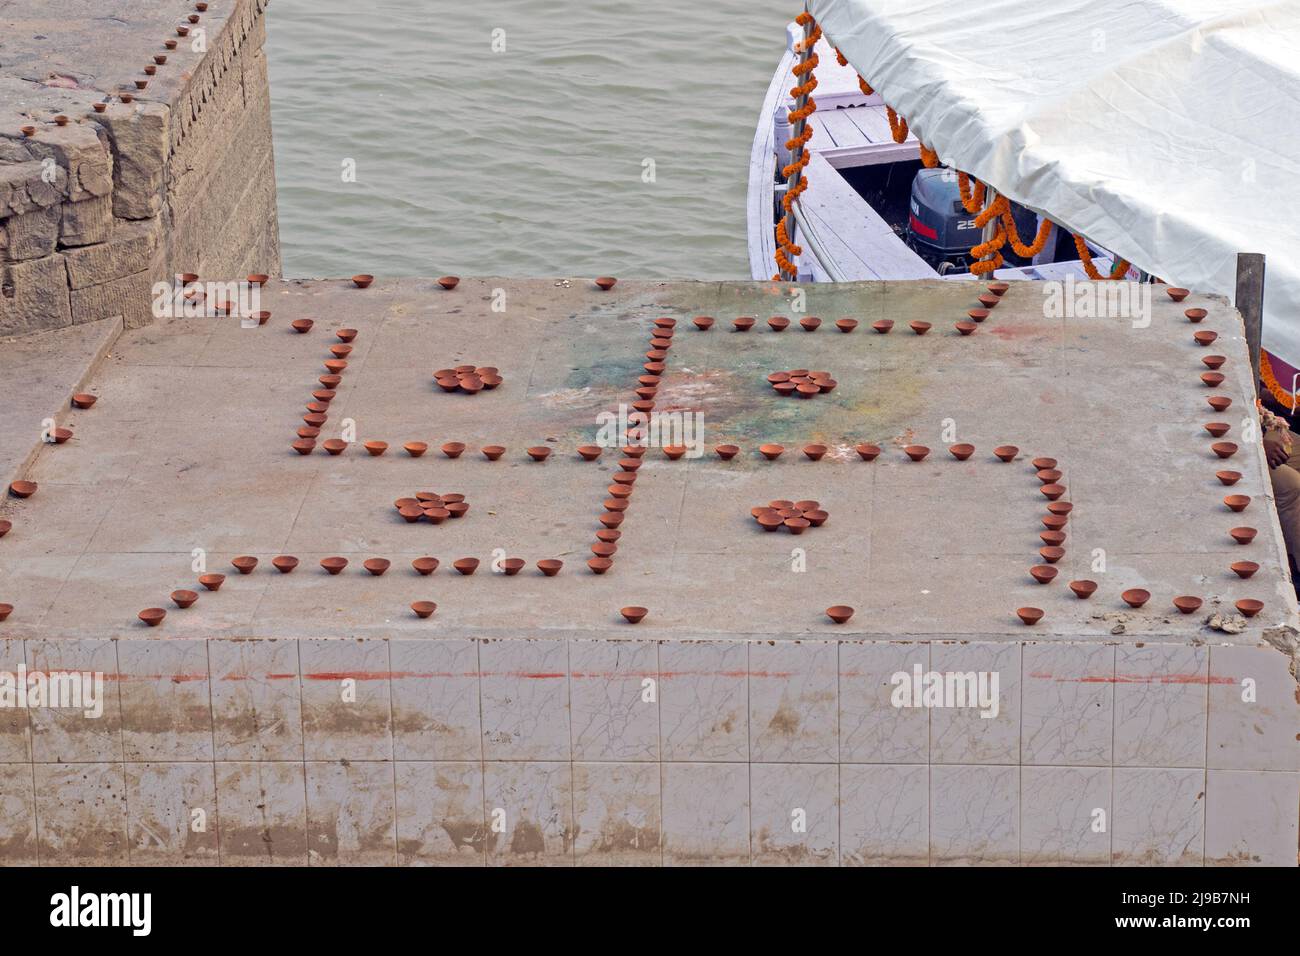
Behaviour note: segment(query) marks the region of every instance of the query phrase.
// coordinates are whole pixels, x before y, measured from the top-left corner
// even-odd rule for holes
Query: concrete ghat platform
[[[446,292],[427,280],[386,281],[361,291],[342,281],[271,282],[261,293],[268,324],[246,329],[233,317],[175,318],[125,333],[88,386],[101,400],[76,418],[73,441],[42,450],[27,470],[39,494],[2,507],[15,529],[0,542],[0,599],[16,606],[0,630],[0,669],[104,671],[119,691],[98,720],[53,710],[0,711],[0,857],[44,862],[1281,863],[1296,863],[1300,712],[1293,669],[1295,605],[1261,451],[1239,318],[1219,299],[1154,300],[1150,323],[1050,316],[1039,284],[1016,283],[972,337],[953,332],[978,290],[958,283],[853,284],[805,289],[818,332],[767,330],[767,316],[794,313],[787,291],[762,283],[623,283],[603,294],[585,280],[486,279]],[[602,414],[631,401],[656,317],[678,319],[655,411],[700,412],[706,445],[740,444],[735,461],[645,454],[609,574],[585,568],[619,453],[584,463],[573,449],[596,438]],[[290,448],[339,326],[359,330],[321,436],[388,441],[388,454],[296,455]],[[891,676],[914,669],[998,674],[998,709],[893,707]],[[1030,458],[1058,458],[1073,510],[1056,582],[1033,583],[1045,502]],[[759,531],[748,510],[775,498],[818,500],[831,519],[799,536]],[[425,490],[466,494],[470,514],[441,524],[403,522],[392,501]],[[1205,422],[1228,421],[1247,511],[1227,511]],[[766,374],[796,367],[830,370],[839,387],[808,401],[776,397]],[[438,391],[431,371],[460,364],[498,366],[505,383],[472,397]],[[170,606],[169,591],[194,585],[198,559],[229,580],[186,611]],[[1265,602],[1259,617],[1214,627],[1246,596]],[[1227,356],[1220,387],[1200,383],[1207,353]],[[519,576],[490,573],[493,553],[528,560]],[[1186,593],[1206,599],[1200,614],[1177,615],[1169,601]],[[146,630],[135,614],[150,605],[170,608],[162,627]],[[1101,584],[1091,601],[1077,601],[1064,584],[1081,577]],[[236,576],[228,560],[243,553],[262,559],[253,575]],[[854,619],[837,627],[823,613],[833,603],[856,607]],[[384,577],[368,576],[359,562],[378,555],[394,562]],[[200,835],[187,828],[194,806],[219,822]],[[1137,586],[1154,596],[1135,612],[1118,595]],[[443,561],[430,578],[409,569],[420,554]],[[289,576],[268,567],[278,553],[303,559]],[[329,554],[352,562],[337,578],[317,566]],[[1227,569],[1244,558],[1262,565],[1248,582]],[[484,561],[471,578],[449,568],[465,555]],[[965,463],[945,453],[952,440],[977,446]],[[633,628],[617,612],[633,603],[650,614]],[[1026,604],[1046,611],[1031,629],[1014,616]],[[1242,548],[1226,532],[1244,524],[1260,533]],[[534,570],[543,557],[566,561],[555,579]],[[427,621],[407,609],[422,598],[440,605]],[[862,440],[885,449],[873,463],[852,450]],[[831,446],[821,462],[799,454],[809,441]],[[934,449],[922,464],[900,451],[913,442]],[[470,446],[454,461],[437,453],[446,440]],[[756,452],[767,441],[788,447],[776,463]],[[730,331],[738,315],[758,316],[753,332]],[[1011,464],[991,455],[1003,443],[1022,449]],[[1234,399],[1221,415],[1204,402],[1211,393]],[[432,447],[418,460],[400,450],[415,439]],[[496,463],[478,453],[488,443],[508,446]],[[551,446],[546,463],[531,462],[525,447]],[[831,323],[846,315],[862,324],[844,336]],[[1194,304],[1210,310],[1198,326],[1182,316]],[[1220,336],[1209,350],[1191,340],[1202,329]],[[700,313],[718,318],[708,333],[689,324]],[[935,323],[925,337],[907,331],[914,318]],[[290,331],[296,318],[316,320],[306,336]],[[897,323],[888,336],[869,330],[882,317]]]

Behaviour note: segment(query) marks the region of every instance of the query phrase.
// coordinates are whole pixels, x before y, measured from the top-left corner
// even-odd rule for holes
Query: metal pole
[[[1257,253],[1238,253],[1234,305],[1242,316],[1254,377],[1254,386],[1258,394],[1261,369],[1261,352],[1265,271],[1265,255]]]
[[[811,39],[814,27],[813,21],[809,20],[803,27],[804,35],[797,62],[801,65],[807,62],[812,53]],[[793,202],[783,218],[786,235],[794,242],[795,236],[795,218],[793,212]],[[790,134],[793,140],[803,135],[807,123],[806,119],[800,119],[791,125]],[[787,196],[797,184],[803,172],[801,167],[787,177]],[[807,105],[807,94],[795,98],[795,112],[801,111]],[[806,74],[796,75],[796,86],[804,86],[809,78]],[[796,267],[796,272],[789,278],[797,280],[797,263],[791,265]],[[794,162],[799,158],[792,153],[790,162]]]

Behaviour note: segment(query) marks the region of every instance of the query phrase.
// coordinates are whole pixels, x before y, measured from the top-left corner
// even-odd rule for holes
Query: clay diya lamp
[[[330,456],[338,456],[347,449],[348,443],[340,439],[329,439],[322,443],[324,448]]]
[[[272,564],[280,573],[285,574],[291,573],[299,564],[299,560],[296,556],[288,555],[278,555],[272,559]]]
[[[316,446],[316,441],[312,438],[301,438],[292,442],[292,449],[301,455],[310,455]]]
[[[922,445],[908,445],[903,449],[907,456],[914,462],[919,462],[925,459],[931,450],[927,447]]]
[[[97,113],[105,113],[107,106],[107,104],[103,102],[96,102],[92,104],[92,109]]]
[[[328,416],[324,413],[313,412],[303,416],[302,419],[305,425],[319,429],[328,420]]]
[[[343,343],[349,343],[354,340],[358,333],[357,329],[349,328],[343,328],[336,330],[335,335]]]
[[[446,442],[441,447],[441,451],[447,458],[452,459],[459,458],[466,448],[465,444],[461,442]]]
[[[1039,565],[1030,568],[1029,573],[1034,578],[1037,583],[1045,585],[1052,581],[1058,575],[1058,569],[1049,565]]]
[[[485,458],[490,461],[495,461],[501,458],[507,449],[503,446],[495,445],[489,445],[483,447],[481,451]]]
[[[1040,457],[1032,459],[1031,464],[1036,470],[1055,469],[1058,463],[1057,459],[1046,457]]]
[[[1211,422],[1204,425],[1205,431],[1215,438],[1220,438],[1230,430],[1230,424],[1219,422]]]
[[[412,567],[419,575],[424,576],[431,575],[436,570],[439,565],[439,561],[437,558],[425,556],[414,559],[411,563]]]
[[[669,445],[662,448],[664,456],[670,460],[677,460],[683,457],[687,451],[687,447],[682,445]]]
[[[1065,527],[1068,521],[1067,517],[1063,515],[1048,514],[1041,519],[1042,525],[1049,530],[1059,531]]]
[[[844,318],[836,320],[835,324],[838,330],[842,333],[851,333],[857,328],[859,324],[858,320],[849,318]]]
[[[1244,511],[1251,501],[1251,497],[1244,495],[1228,495],[1223,499],[1225,504],[1232,512],[1240,512]]]
[[[128,104],[134,101],[134,95],[131,93],[124,90],[119,92],[118,96],[120,101],[125,104]]]
[[[353,276],[351,280],[358,289],[364,289],[369,287],[374,280],[374,276],[369,274],[359,274]]]
[[[1213,343],[1218,337],[1216,332],[1209,330],[1195,332],[1193,337],[1197,345],[1203,346],[1207,346]]]
[[[621,536],[621,531],[615,529],[603,528],[596,531],[596,536],[598,540],[608,543],[614,543],[618,541]]]
[[[261,287],[269,278],[269,276],[265,274],[250,274],[246,277],[248,285],[255,287]]]
[[[220,589],[225,580],[225,575],[216,573],[209,573],[199,577],[199,583],[206,589],[214,592]]]
[[[1040,485],[1040,492],[1050,501],[1054,501],[1062,497],[1067,490],[1065,486],[1054,483]]]
[[[426,513],[417,505],[404,505],[398,508],[399,515],[408,523],[414,523],[420,520]],[[440,523],[441,519],[434,523]]]
[[[563,567],[563,561],[558,559],[545,559],[537,561],[537,567],[545,576],[550,577],[556,576]]]
[[[607,487],[607,491],[611,497],[618,499],[625,499],[630,497],[633,490],[633,485],[613,484]]]
[[[534,446],[527,449],[527,455],[535,461],[541,462],[546,460],[549,456],[551,452],[551,448],[544,446]]]
[[[1198,610],[1203,605],[1203,600],[1199,597],[1187,595],[1174,597],[1172,602],[1175,608],[1181,613],[1186,615],[1191,614]]]
[[[729,461],[736,457],[740,450],[739,446],[728,444],[722,444],[715,447],[714,451],[718,458],[724,461]]]
[[[344,344],[337,344],[330,346],[329,351],[337,358],[342,359],[347,357],[353,349],[352,345]]]
[[[328,410],[328,402],[312,401],[305,406],[309,412],[316,413],[326,413]]]
[[[56,125],[63,127],[68,125],[69,119],[66,115],[60,114],[53,117]],[[145,66],[145,73],[148,75],[153,75],[156,71],[156,66]]]
[[[143,90],[147,88],[149,81],[144,79],[137,79],[133,81],[138,91],[139,90]]]
[[[425,619],[429,618],[437,610],[437,603],[430,601],[416,601],[409,606],[413,612],[418,618]]]
[[[298,334],[304,334],[310,331],[314,325],[313,319],[299,319],[292,321],[291,326]]]
[[[1170,287],[1165,290],[1170,299],[1176,302],[1181,302],[1191,293],[1188,289],[1176,287]]]
[[[812,332],[817,330],[821,324],[821,319],[813,316],[807,316],[799,320],[800,325],[806,332]]]
[[[1230,564],[1230,569],[1239,577],[1243,579],[1248,579],[1258,571],[1260,566],[1258,563],[1249,561],[1241,561]]]
[[[332,556],[321,559],[320,566],[330,575],[337,575],[347,567],[348,563],[348,559],[338,556]]]
[[[507,558],[501,561],[500,566],[502,573],[508,576],[515,576],[524,567],[526,562],[522,559],[518,558]]]
[[[25,499],[30,497],[35,494],[38,489],[38,483],[27,480],[17,480],[10,484],[10,494],[17,498]]]
[[[342,376],[335,374],[327,374],[318,377],[318,382],[326,388],[335,389],[341,384]]]
[[[12,613],[14,609],[14,605],[7,603],[0,603],[0,622],[5,621]]]
[[[1221,385],[1225,378],[1224,374],[1217,372],[1205,372],[1200,376],[1203,383],[1208,387],[1212,388]]]
[[[372,440],[363,443],[363,446],[370,455],[375,457],[382,456],[388,448],[387,442]]]
[[[1055,469],[1043,469],[1036,472],[1036,478],[1043,484],[1048,484],[1058,482],[1064,474],[1060,471]]]
[[[468,503],[462,501],[458,502],[447,502],[442,509],[447,511],[450,518],[455,519],[461,518],[466,514],[470,507]]]
[[[139,612],[138,616],[141,621],[151,628],[161,624],[166,615],[165,609],[159,608],[147,608]]]
[[[933,325],[931,323],[918,320],[914,320],[909,323],[909,326],[915,334],[919,336],[927,333]]]
[[[605,574],[613,565],[613,560],[609,558],[593,557],[587,561],[588,568],[595,574]]]
[[[811,526],[811,522],[801,516],[795,517],[786,517],[782,519],[785,527],[791,534],[800,535]]]
[[[192,590],[184,589],[178,589],[170,593],[170,599],[176,604],[178,608],[185,609],[190,607],[197,601],[199,597],[198,593]]]
[[[348,367],[348,361],[341,359],[332,359],[324,361],[323,365],[330,374],[340,374]]]
[[[1215,473],[1217,478],[1223,485],[1228,486],[1234,485],[1241,480],[1242,476],[1240,472],[1229,470],[1222,470]]]
[[[613,288],[617,281],[616,277],[606,276],[601,276],[594,280],[596,286],[603,291],[607,291]]]
[[[1039,622],[1045,614],[1042,609],[1034,607],[1021,607],[1016,610],[1017,617],[1027,626],[1032,626]]]
[[[1121,595],[1121,599],[1132,608],[1141,608],[1151,597],[1150,592],[1144,589],[1136,588],[1125,590]]]
[[[1246,617],[1251,618],[1257,615],[1263,608],[1263,602],[1253,599],[1240,599],[1235,604],[1236,609]]]
[[[767,511],[755,517],[756,521],[763,530],[769,532],[775,532],[784,525],[784,519],[776,511]]]
[[[739,332],[745,332],[751,330],[757,320],[753,317],[738,317],[733,322],[734,329]]]
[[[1226,459],[1232,457],[1238,450],[1238,446],[1232,442],[1216,442],[1210,446],[1215,455],[1222,459]]]
[[[819,509],[810,509],[804,511],[802,516],[809,522],[812,527],[820,527],[824,525],[829,517],[829,512]]]
[[[789,372],[779,371],[771,373],[767,376],[767,380],[771,385],[775,385],[789,381],[791,377]]]
[[[622,471],[614,473],[611,477],[614,482],[626,485],[631,485],[635,483],[637,476],[636,472],[632,471]]]
[[[1098,588],[1097,582],[1085,579],[1070,582],[1069,587],[1074,594],[1081,600],[1085,600],[1092,596]]]
[[[836,624],[843,624],[850,620],[855,612],[855,608],[844,605],[836,605],[827,608],[825,612],[832,622]]]
[[[71,438],[73,433],[70,429],[61,427],[55,427],[51,432],[52,443],[57,444],[61,444],[65,443]]]
[[[258,565],[258,558],[251,556],[246,555],[234,557],[231,562],[232,566],[242,575],[250,574]]]
[[[605,512],[599,516],[598,520],[607,528],[611,528],[618,527],[624,521],[624,514],[620,512]]]
[[[1054,545],[1049,545],[1039,549],[1039,553],[1042,560],[1049,564],[1056,564],[1065,554],[1065,548]]]
[[[1015,446],[1005,445],[994,448],[994,453],[997,458],[1003,462],[1011,462],[1017,456],[1019,449]]]
[[[950,446],[948,450],[953,457],[960,461],[964,461],[970,458],[973,454],[975,450],[975,446],[968,443],[960,443]]]
[[[637,624],[647,616],[648,612],[648,608],[637,606],[628,606],[620,609],[620,613],[625,620],[630,624]]]
[[[836,380],[829,378],[815,378],[812,384],[816,385],[822,393],[827,393],[834,390],[838,383]]]
[[[603,450],[600,446],[592,445],[578,446],[577,452],[584,461],[593,461],[600,458]]]
[[[1226,357],[1221,355],[1209,355],[1202,358],[1202,363],[1212,370],[1217,370],[1223,366],[1226,361]]]
[[[1252,542],[1258,533],[1256,528],[1242,526],[1230,529],[1229,534],[1239,545],[1246,545]]]
[[[363,566],[372,576],[382,576],[388,569],[391,563],[388,559],[380,558],[372,558],[364,561]]]
[[[460,280],[458,276],[442,276],[437,281],[438,285],[445,290],[449,291],[456,288]]]
[[[978,299],[979,303],[986,309],[991,309],[995,307],[999,300],[999,296],[987,293],[979,296]]]
[[[970,336],[978,327],[974,322],[957,322],[955,325],[955,329],[963,336]]]
[[[1062,531],[1043,531],[1038,535],[1045,545],[1054,546],[1062,546],[1068,536]]]
[[[25,125],[19,128],[24,137],[30,138],[34,136],[36,132],[36,127],[32,125]]]
[[[78,393],[71,396],[71,403],[73,407],[80,409],[89,409],[96,403],[98,396],[88,393]]]
[[[1010,287],[1009,283],[1002,281],[997,281],[989,284],[986,288],[989,292],[1000,298]]]
[[[408,442],[403,445],[404,450],[413,458],[419,458],[427,451],[428,447],[427,443],[423,442],[414,441]]]
[[[445,392],[454,392],[460,389],[459,379],[454,378],[435,378],[435,383]]]
[[[0,538],[3,538],[12,528],[12,522],[6,519],[0,519]]]
[[[693,319],[693,323],[698,330],[703,331],[709,330],[714,325],[714,318],[709,316],[699,316]]]
[[[978,324],[986,320],[990,313],[988,309],[984,309],[972,309],[968,311],[968,316],[970,320]]]
[[[176,50],[178,41],[173,39],[169,39],[164,41],[164,47],[169,50]]]
[[[1207,401],[1214,411],[1221,412],[1230,407],[1232,402],[1231,398],[1224,396],[1210,396]]]
[[[466,576],[472,575],[477,569],[480,563],[478,558],[467,557],[458,559],[453,562],[453,568],[459,573]]]
[[[809,460],[815,461],[819,461],[828,453],[828,446],[821,444],[810,444],[805,446],[802,450],[805,455]]]
[[[1058,501],[1049,502],[1046,507],[1051,514],[1059,516],[1067,516],[1073,509],[1073,504],[1069,502]]]
[[[298,429],[297,434],[299,438],[308,438],[315,439],[319,437],[320,432],[320,428],[312,426],[304,425]]]
[[[860,443],[854,447],[863,461],[873,461],[881,454],[881,448],[875,444],[867,443]]]
[[[618,466],[622,471],[635,472],[642,466],[644,460],[637,458],[625,458],[618,461]]]
[[[784,397],[788,397],[795,394],[798,388],[797,383],[787,381],[775,383],[773,386],[774,390],[780,395]]]
[[[1208,315],[1207,310],[1203,308],[1188,308],[1184,313],[1187,319],[1193,323],[1199,323]]]
[[[775,316],[768,319],[767,323],[770,329],[774,332],[782,332],[790,325],[790,319],[779,316]]]
[[[764,458],[770,461],[776,460],[785,451],[784,446],[777,444],[765,444],[760,446],[759,451]]]
[[[676,319],[669,317],[659,317],[654,320],[653,325],[659,334],[671,336],[673,330],[677,323]]]
[[[872,323],[872,329],[879,334],[887,334],[893,328],[894,324],[893,320],[883,319]]]

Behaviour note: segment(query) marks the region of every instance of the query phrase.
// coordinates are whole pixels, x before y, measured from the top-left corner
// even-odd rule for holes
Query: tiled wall
[[[58,710],[0,709],[0,862],[147,864],[886,864],[890,863],[1295,864],[1300,796],[1300,706],[1287,658],[1272,648],[1069,643],[659,642],[628,640],[222,640],[0,641],[0,670],[99,670],[109,675],[106,709],[98,720]],[[893,708],[890,675],[919,663],[925,670],[998,672],[999,715],[985,719],[972,710]]]

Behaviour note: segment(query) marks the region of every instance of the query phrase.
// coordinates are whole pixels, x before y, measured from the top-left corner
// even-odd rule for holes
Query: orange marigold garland
[[[1290,391],[1284,388],[1278,380],[1266,352],[1260,351],[1260,377],[1267,390],[1279,404],[1290,411],[1295,411],[1300,402]]]
[[[814,130],[807,122],[816,110],[816,103],[812,96],[818,84],[814,71],[820,62],[815,49],[816,43],[822,38],[822,30],[808,12],[804,10],[795,21],[807,31],[805,38],[795,44],[795,52],[807,56],[792,68],[792,72],[798,83],[789,92],[796,102],[803,98],[805,105],[788,111],[787,118],[793,132],[798,124],[804,124],[801,131],[787,140],[785,145],[791,154],[791,161],[781,171],[787,181],[797,176],[782,198],[782,206],[785,214],[776,226],[775,235],[777,247],[774,257],[779,271],[773,278],[778,281],[787,274],[794,278],[798,273],[794,262],[803,250],[792,242],[787,223],[792,215],[794,202],[808,188],[808,180],[803,174],[811,159],[807,146],[813,136]],[[837,56],[843,63],[843,58],[837,49]]]
[[[1126,260],[1120,259],[1116,260],[1109,276],[1103,276],[1097,268],[1093,260],[1084,238],[1077,234],[1072,234],[1077,253],[1088,277],[1094,280],[1119,280],[1127,271],[1130,264]]]

